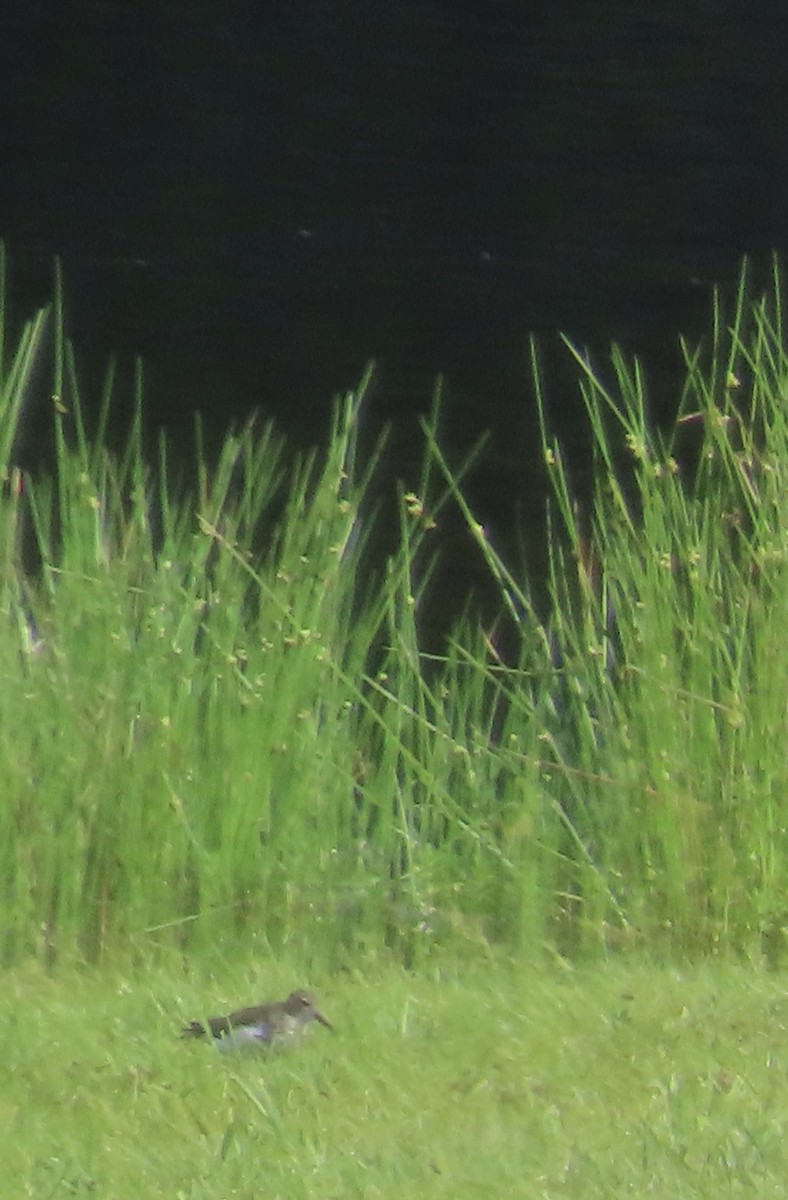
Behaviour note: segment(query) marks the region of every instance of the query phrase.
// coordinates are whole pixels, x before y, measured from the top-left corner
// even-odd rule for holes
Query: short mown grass
[[[177,1030],[184,1020],[235,1005],[240,997],[283,994],[304,976],[285,962],[205,963],[184,973],[179,963],[132,971],[58,971],[54,977],[33,966],[7,974],[0,1003],[0,1041],[5,1081],[0,1106],[4,1190],[10,1196],[115,1196],[203,1198],[401,1196],[404,1191],[426,1197],[525,1196],[599,1198],[653,1194],[684,1198],[782,1195],[788,1162],[785,1050],[788,1003],[782,981],[761,970],[714,961],[694,967],[659,967],[633,962],[576,968],[559,961],[536,970],[497,959],[462,967],[455,961],[418,974],[382,965],[322,982],[319,998],[336,1028],[333,1034],[317,1027],[300,1045],[278,1053],[233,1059],[205,1044],[178,1041]]]

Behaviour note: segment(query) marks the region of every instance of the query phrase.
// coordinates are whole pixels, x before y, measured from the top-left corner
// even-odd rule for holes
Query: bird
[[[311,1020],[315,1020],[328,1029],[334,1028],[317,1007],[312,993],[306,990],[295,990],[283,1001],[266,1003],[241,1009],[224,1016],[208,1018],[206,1024],[194,1019],[181,1032],[181,1038],[200,1038],[210,1034],[219,1050],[224,1052],[265,1047],[290,1041],[301,1033],[303,1029]]]

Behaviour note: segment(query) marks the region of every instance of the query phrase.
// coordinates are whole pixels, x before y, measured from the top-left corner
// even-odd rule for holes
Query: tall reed
[[[196,428],[193,478],[176,486],[164,440],[153,463],[144,451],[141,368],[123,414],[112,368],[91,430],[63,329],[59,284],[53,308],[28,322],[0,364],[0,670],[0,877],[3,891],[0,956],[98,956],[126,948],[284,947],[334,966],[384,951],[413,966],[435,947],[484,953],[497,944],[529,954],[549,945],[567,954],[631,944],[671,953],[780,947],[785,907],[784,765],[780,739],[788,692],[782,661],[787,437],[784,397],[788,375],[777,272],[769,296],[751,301],[744,278],[728,325],[718,297],[709,344],[686,352],[686,379],[677,422],[665,433],[651,423],[643,372],[616,349],[603,372],[572,346],[597,461],[594,495],[585,511],[571,492],[560,448],[547,430],[545,391],[535,350],[534,380],[552,496],[546,528],[548,607],[536,603],[531,582],[502,561],[463,495],[462,474],[441,452],[438,403],[424,424],[425,466],[415,490],[399,493],[399,546],[386,563],[374,566],[366,545],[373,517],[369,489],[377,458],[358,463],[358,419],[366,382],[336,405],[331,433],[321,450],[295,457],[271,426],[252,420],[209,455]],[[437,661],[420,651],[419,612],[447,506],[459,509],[486,562],[519,649],[506,660],[469,612]],[[20,471],[16,450],[30,404],[51,408],[54,454],[52,473]],[[46,330],[53,345],[47,389],[39,388]],[[128,431],[118,453],[108,447],[119,416]]]
[[[571,345],[594,446],[596,473],[591,509],[584,513],[571,493],[559,445],[548,433],[543,385],[535,351],[532,362],[542,428],[542,450],[552,481],[548,581],[550,616],[541,620],[528,588],[505,567],[468,514],[522,641],[517,665],[475,659],[474,664],[498,690],[506,716],[500,738],[491,750],[507,780],[499,814],[508,858],[526,854],[525,871],[515,861],[512,881],[530,881],[535,841],[542,871],[551,863],[549,928],[562,946],[639,943],[688,953],[734,947],[752,952],[781,944],[786,908],[785,766],[780,735],[788,694],[780,647],[784,638],[788,442],[784,399],[788,376],[780,281],[776,267],[771,292],[749,301],[744,272],[729,325],[716,295],[711,339],[696,350],[685,345],[686,379],[676,423],[663,432],[649,419],[647,387],[640,366],[615,348],[604,371]]]

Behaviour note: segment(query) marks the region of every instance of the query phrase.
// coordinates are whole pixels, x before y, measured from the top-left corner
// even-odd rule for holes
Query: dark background
[[[13,313],[20,319],[50,295],[52,255],[64,258],[70,328],[88,373],[112,351],[146,359],[148,421],[168,427],[182,446],[196,407],[205,414],[211,439],[258,407],[303,445],[324,436],[332,393],[354,386],[370,357],[379,363],[367,421],[396,420],[390,471],[412,483],[419,451],[416,413],[426,410],[436,373],[447,378],[447,442],[458,452],[489,428],[492,445],[471,486],[480,514],[505,542],[520,520],[531,531],[542,503],[526,336],[538,333],[547,364],[553,420],[569,443],[582,445],[580,401],[557,349],[557,330],[600,349],[616,338],[647,361],[656,416],[668,421],[676,401],[679,332],[698,338],[708,326],[712,283],[733,284],[745,252],[761,263],[788,238],[787,6],[781,2],[566,0],[459,2],[328,0],[274,4],[169,0],[146,4],[91,0],[77,4],[11,1],[0,14],[0,225],[11,258]]]

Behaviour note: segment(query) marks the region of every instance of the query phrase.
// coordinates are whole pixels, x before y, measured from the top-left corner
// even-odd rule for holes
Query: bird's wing
[[[227,1025],[234,1028],[238,1026],[250,1026],[269,1023],[269,1006],[264,1004],[251,1006],[233,1012],[223,1019]]]

